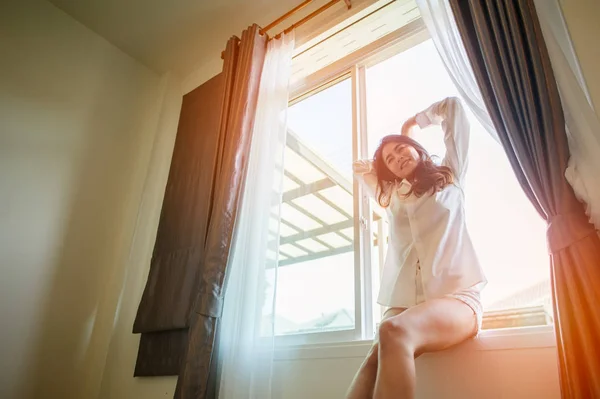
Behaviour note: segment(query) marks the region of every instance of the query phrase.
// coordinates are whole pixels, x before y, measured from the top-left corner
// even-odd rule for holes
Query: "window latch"
[[[360,219],[360,225],[363,230],[366,230],[367,228],[367,222],[366,218],[362,217]]]

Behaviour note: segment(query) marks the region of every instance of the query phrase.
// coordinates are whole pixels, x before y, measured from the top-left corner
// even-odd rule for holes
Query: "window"
[[[467,109],[471,127],[471,135],[469,153],[469,166],[464,187],[466,202],[467,225],[479,258],[487,275],[488,283],[481,295],[486,312],[483,328],[494,328],[546,324],[551,321],[551,302],[545,222],[538,215],[518,184],[504,151],[490,136]],[[380,139],[384,136],[398,130],[403,121],[441,98],[459,95],[443,66],[432,41],[427,41],[366,69],[366,93],[369,153],[373,153]],[[418,136],[418,140],[432,153],[441,159],[445,152],[441,128],[429,128]]]
[[[403,1],[395,11],[405,16],[402,25],[383,37],[374,37],[378,19],[370,15],[371,43],[339,57],[328,64],[310,68],[311,76],[296,77],[295,96],[288,111],[288,139],[284,165],[285,174],[277,287],[275,331],[281,343],[336,342],[372,338],[384,309],[376,303],[380,274],[386,252],[388,228],[385,212],[373,201],[366,198],[352,176],[352,159],[371,157],[381,138],[387,134],[398,133],[404,120],[442,98],[458,95],[419,19],[414,19],[415,8],[413,1]],[[545,240],[545,225],[521,190],[501,146],[469,114],[471,125],[470,162],[465,187],[467,222],[477,252],[489,281],[483,293],[484,329],[551,324],[551,315],[548,259]],[[430,152],[442,158],[445,150],[441,129],[430,128],[417,138]],[[307,63],[307,49],[296,62]]]
[[[355,326],[354,209],[352,174],[352,95],[351,80],[347,78],[291,106],[288,111],[288,134],[284,165],[284,192],[281,213],[281,232],[277,289],[275,330],[278,335],[305,333],[346,332],[333,340],[352,339]]]

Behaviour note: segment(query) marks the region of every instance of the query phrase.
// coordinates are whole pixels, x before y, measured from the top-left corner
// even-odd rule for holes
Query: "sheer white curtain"
[[[470,64],[448,0],[416,0],[423,20],[450,77],[467,105],[481,124],[495,140],[500,141],[488,113]]]
[[[285,147],[289,81],[294,43],[293,32],[269,43],[262,73],[251,147],[248,160],[248,170],[240,209],[237,219],[229,262],[222,321],[219,330],[218,356],[220,369],[220,382],[218,398],[223,399],[246,398],[267,399],[271,397],[271,384],[274,338],[274,318],[279,230],[279,218],[282,194],[283,174],[283,156]]]
[[[569,165],[565,175],[579,200],[586,204],[586,212],[598,230],[600,227],[600,186],[597,182],[597,177],[600,173],[600,123],[589,99],[560,7],[557,0],[535,0],[536,8],[560,92],[566,120],[566,127],[571,155]],[[467,56],[448,0],[416,0],[422,17],[449,74],[470,109],[490,134],[498,141],[498,137],[484,104]]]

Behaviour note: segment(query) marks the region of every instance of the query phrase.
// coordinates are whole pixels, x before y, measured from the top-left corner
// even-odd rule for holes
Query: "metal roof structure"
[[[279,248],[279,267],[354,251],[353,182],[326,162],[300,140],[293,132],[288,131],[284,167],[284,190],[281,208],[280,243]],[[374,220],[378,220],[381,216],[374,212]]]

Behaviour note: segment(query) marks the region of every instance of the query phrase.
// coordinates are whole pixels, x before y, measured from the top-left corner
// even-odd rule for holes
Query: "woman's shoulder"
[[[464,203],[464,192],[461,186],[455,182],[455,183],[448,185],[434,195],[437,201],[449,199],[456,203]]]

